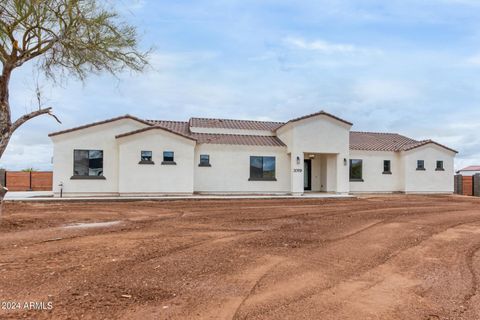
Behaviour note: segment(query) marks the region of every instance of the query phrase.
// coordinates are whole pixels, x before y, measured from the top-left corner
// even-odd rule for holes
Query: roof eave
[[[50,137],[56,136],[76,131],[85,129],[96,126],[101,125],[120,120],[126,119],[130,119],[141,123],[150,126],[154,125],[153,124],[128,114],[125,115],[101,121],[95,122],[88,124],[60,131],[54,132],[47,135]]]
[[[296,118],[292,119],[275,129],[275,132],[280,129],[292,123],[294,123],[300,121],[318,116],[326,116],[340,122],[349,126],[353,126],[353,123],[350,122],[335,116],[329,113],[322,110],[321,111],[311,114]]]
[[[197,139],[182,134],[169,129],[161,126],[157,125],[153,126],[136,130],[117,135],[114,137],[117,139],[137,134],[156,129],[159,129],[170,133],[195,142],[197,141]]]
[[[456,154],[460,153],[459,152],[446,146],[432,140],[428,140],[424,142],[414,146],[405,149],[402,151],[409,151],[425,146],[429,144],[434,144],[442,148],[452,152]]]

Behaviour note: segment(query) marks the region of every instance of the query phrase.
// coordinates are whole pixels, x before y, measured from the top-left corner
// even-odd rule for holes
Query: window
[[[209,155],[203,154],[201,155],[200,156],[200,161],[199,166],[205,167],[209,167],[211,166],[209,160]]]
[[[436,171],[444,171],[444,162],[442,161],[436,161]]]
[[[363,181],[362,174],[363,161],[358,159],[350,159],[350,181]]]
[[[174,161],[174,152],[172,151],[164,151],[163,154],[163,160],[162,164],[177,164]]]
[[[422,171],[426,170],[425,167],[424,160],[417,160],[417,168],[416,170]]]
[[[105,179],[103,176],[103,150],[74,150],[74,171],[72,179],[80,179],[85,178],[96,179]]]
[[[139,163],[140,164],[154,164],[154,162],[152,160],[152,151],[141,151],[141,159]]]
[[[275,164],[276,160],[275,157],[271,157],[251,156],[250,159],[250,176],[249,180],[252,181],[265,180],[276,181],[275,174]]]
[[[383,174],[391,174],[391,161],[389,160],[384,160],[383,169]]]

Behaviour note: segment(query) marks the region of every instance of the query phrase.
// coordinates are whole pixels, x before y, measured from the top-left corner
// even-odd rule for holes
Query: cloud
[[[417,87],[415,87],[409,83],[403,81],[387,80],[362,80],[354,85],[353,92],[359,99],[373,103],[382,103],[396,101],[402,101],[413,100],[419,98],[420,94]]]
[[[321,39],[318,39],[310,41],[300,37],[288,37],[284,39],[284,43],[288,46],[297,49],[312,51],[324,54],[382,54],[381,50],[361,47],[352,44],[338,43],[329,42]]]
[[[480,66],[480,54],[476,54],[476,55],[471,56],[466,60],[467,64],[474,66]]]
[[[167,70],[180,69],[191,68],[197,65],[219,57],[219,53],[212,51],[192,51],[190,52],[154,52],[150,54],[149,58],[149,62],[152,67],[156,70],[161,72]]]
[[[19,135],[14,135],[11,140],[4,155],[2,157],[0,163],[0,167],[9,169],[10,170],[22,170],[28,168],[33,168],[37,170],[51,170],[52,166],[51,162],[52,158],[52,143],[40,143],[32,144],[31,142],[23,144]]]

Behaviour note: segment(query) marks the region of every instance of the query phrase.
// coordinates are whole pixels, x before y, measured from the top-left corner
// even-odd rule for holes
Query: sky
[[[13,74],[10,95],[14,118],[35,108],[35,79],[40,79],[43,104],[54,108],[55,113],[62,121],[61,125],[48,116],[34,119],[16,131],[0,163],[0,167],[16,170],[34,167],[39,170],[51,170],[52,146],[48,133],[129,113],[144,119],[186,120],[192,116],[205,117],[282,121],[323,110],[355,123],[352,130],[399,133],[417,139],[432,139],[459,151],[455,165],[457,169],[473,164],[480,164],[480,24],[480,0],[296,0],[194,0],[165,1],[159,0],[109,0],[124,20],[138,27],[142,50],[153,49],[149,59],[151,65],[141,74],[123,73],[116,77],[106,74],[89,76],[84,84],[72,78],[57,85],[44,81],[35,69],[35,63],[27,64]]]

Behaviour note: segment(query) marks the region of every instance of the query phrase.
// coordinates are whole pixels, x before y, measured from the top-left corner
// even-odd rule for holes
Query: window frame
[[[73,174],[70,179],[73,180],[104,180],[107,178],[103,175],[104,173],[104,151],[101,149],[73,149]],[[75,166],[77,161],[76,160],[76,152],[87,152],[88,156],[87,160],[89,161],[88,166],[89,173],[88,175],[78,174],[76,173]],[[100,152],[101,154],[101,174],[99,175],[91,175],[90,172],[91,167],[90,166],[90,160],[93,159],[97,159],[95,158],[90,158],[90,153],[93,152]],[[100,169],[98,168],[93,168],[96,169]]]
[[[390,175],[392,174],[391,169],[391,160],[383,160],[383,170],[382,174],[390,174]],[[387,164],[388,162],[388,170],[386,170]]]
[[[140,153],[140,159],[139,164],[154,164],[153,157],[153,151],[145,150],[141,150]],[[150,153],[149,160],[147,159],[144,159],[143,153],[147,153],[148,152]],[[147,156],[145,156],[145,158],[149,157]]]
[[[350,159],[349,162],[349,181],[354,182],[362,182],[364,181],[363,176],[363,159]],[[360,178],[353,178],[352,175],[352,165],[354,161],[358,161],[360,164]]]
[[[210,160],[210,155],[208,154],[200,154],[199,157],[199,162],[198,166],[201,167],[211,167]],[[207,158],[206,162],[202,161],[202,157],[206,157]]]
[[[445,171],[444,165],[444,161],[442,160],[437,160],[436,163],[436,169],[434,170],[439,171]],[[441,166],[439,168],[439,164],[440,162]]]
[[[417,160],[417,166],[416,171],[426,171],[425,165],[425,161],[423,160]]]
[[[175,155],[174,151],[163,151],[163,160],[161,164],[164,165],[176,165],[175,159]],[[172,154],[171,159],[173,160],[165,160],[166,158],[166,153],[170,153]]]
[[[248,181],[277,181],[276,176],[276,157],[274,156],[250,156],[249,159],[249,169],[250,175]],[[259,169],[259,167],[256,167],[252,166],[252,161],[256,159],[261,159],[261,176],[260,178],[257,174],[253,174],[255,173],[255,169]],[[267,170],[265,168],[265,159],[273,160],[273,170]],[[268,176],[264,173],[268,172],[271,172],[273,171],[273,176]]]

